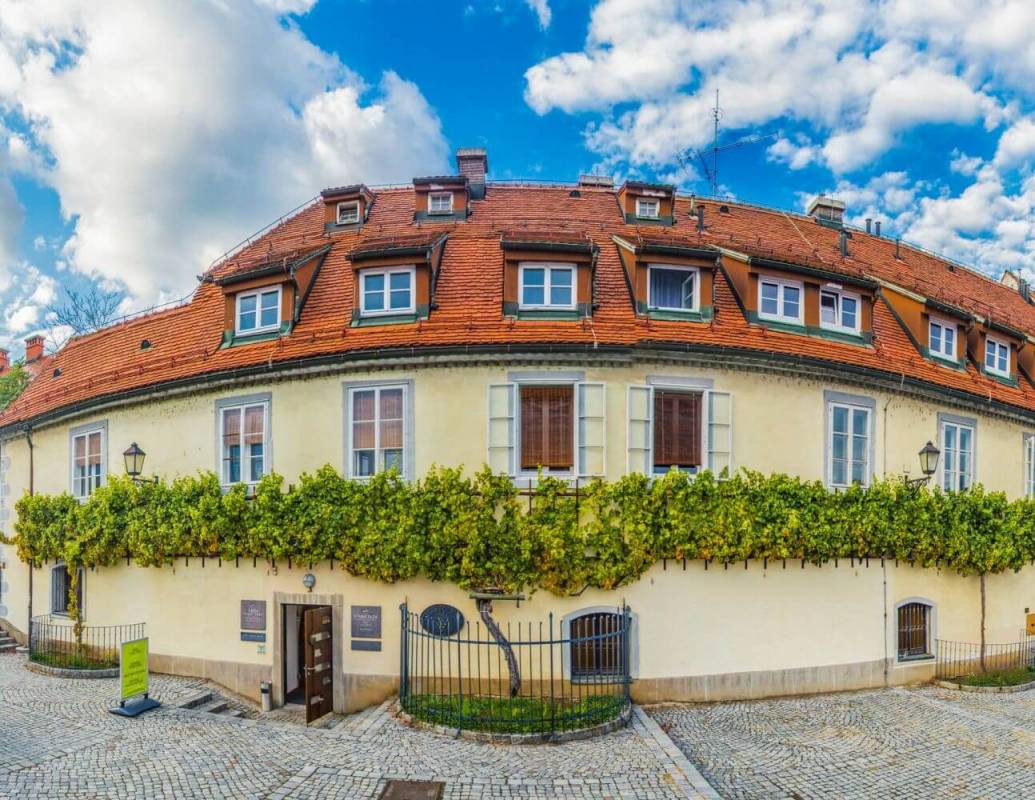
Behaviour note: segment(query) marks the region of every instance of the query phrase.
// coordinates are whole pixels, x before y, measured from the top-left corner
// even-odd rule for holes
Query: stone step
[[[6,643],[0,642],[0,653],[14,652],[19,649],[17,643],[12,640]]]
[[[206,691],[189,698],[186,700],[178,704],[178,708],[189,709],[194,709],[213,701],[213,693],[210,691]]]
[[[219,715],[234,718],[244,718],[244,712],[238,709],[228,708]]]
[[[224,711],[229,707],[229,703],[221,698],[217,698],[209,701],[208,703],[195,707],[196,710],[214,714],[218,714]]]
[[[0,646],[15,643],[14,637],[7,636],[0,632]]]

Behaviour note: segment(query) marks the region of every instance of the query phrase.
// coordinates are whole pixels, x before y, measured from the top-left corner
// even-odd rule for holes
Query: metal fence
[[[124,642],[144,637],[145,623],[109,626],[94,626],[82,625],[77,632],[74,621],[69,618],[56,615],[46,615],[30,619],[29,640],[29,656],[32,661],[50,666],[66,669],[102,669],[119,667],[120,645]]]
[[[465,622],[458,612],[453,619],[424,620],[401,605],[400,705],[415,718],[453,728],[509,734],[554,734],[596,726],[624,718],[630,708],[631,613],[626,606],[595,612],[557,622],[551,613],[546,621],[505,624],[499,631],[502,643],[483,621]]]
[[[1026,636],[1023,640],[1013,643],[984,645],[984,655],[982,659],[982,645],[977,643],[937,640],[935,674],[938,679],[949,679],[969,676],[984,672],[995,672],[1026,667],[1035,669],[1035,636]]]

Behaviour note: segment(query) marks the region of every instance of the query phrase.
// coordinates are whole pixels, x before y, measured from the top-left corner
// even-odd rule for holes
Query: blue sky
[[[1035,129],[1035,5],[1027,0],[693,0],[504,0],[425,3],[400,0],[54,0],[0,0],[0,343],[19,355],[24,337],[42,332],[53,349],[67,336],[48,316],[47,306],[61,300],[63,288],[95,284],[124,293],[127,313],[186,295],[206,266],[224,250],[331,184],[400,182],[451,168],[456,146],[485,146],[494,178],[570,181],[586,171],[673,181],[686,191],[710,192],[697,164],[679,156],[710,143],[715,88],[721,91],[724,143],[763,133],[767,140],[728,152],[720,162],[720,194],[796,210],[818,191],[832,192],[848,202],[850,219],[881,218],[887,231],[997,276],[1007,267],[1032,274]]]

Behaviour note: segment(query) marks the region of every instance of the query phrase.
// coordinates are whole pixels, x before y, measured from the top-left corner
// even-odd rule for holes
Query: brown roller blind
[[[535,470],[540,466],[548,468],[569,469],[573,468],[573,446],[574,388],[570,386],[548,386],[544,387],[522,387],[520,391],[520,465],[522,470]]]
[[[696,467],[701,466],[701,431],[702,395],[697,393],[654,390],[654,466],[667,467],[675,466]]]

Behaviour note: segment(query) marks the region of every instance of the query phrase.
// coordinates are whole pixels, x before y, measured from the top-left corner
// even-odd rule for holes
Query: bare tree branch
[[[69,327],[77,336],[106,326],[116,319],[123,294],[116,291],[105,291],[92,285],[88,290],[81,292],[65,288],[65,301],[60,305],[48,306],[48,315],[54,324]]]

